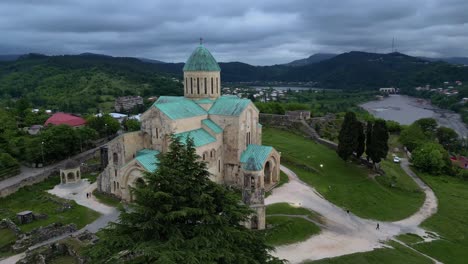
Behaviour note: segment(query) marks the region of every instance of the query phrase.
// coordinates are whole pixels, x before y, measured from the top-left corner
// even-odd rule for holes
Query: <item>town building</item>
[[[126,133],[112,140],[102,151],[104,170],[98,178],[98,190],[109,193],[128,201],[132,201],[131,187],[143,180],[143,172],[157,170],[158,166],[157,154],[167,152],[172,134],[184,141],[189,137],[193,139],[197,153],[201,160],[205,161],[212,180],[217,183],[242,189],[243,202],[251,207],[255,212],[246,225],[253,229],[265,229],[265,193],[280,181],[280,154],[273,147],[261,145],[262,127],[259,123],[259,111],[249,99],[243,99],[236,96],[221,96],[221,89],[220,67],[212,55],[202,44],[190,56],[183,69],[184,97],[162,96],[145,112],[141,116],[141,131]]]
[[[74,127],[78,127],[82,126],[86,124],[86,120],[78,116],[72,115],[73,114],[61,113],[56,113],[49,117],[45,122],[44,126],[53,125],[58,125],[65,124]]]

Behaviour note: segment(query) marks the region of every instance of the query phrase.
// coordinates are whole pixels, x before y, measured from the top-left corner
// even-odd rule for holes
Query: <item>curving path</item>
[[[95,233],[105,226],[110,222],[117,222],[119,215],[119,211],[115,208],[102,204],[92,196],[90,198],[86,198],[86,193],[89,193],[96,189],[96,183],[90,184],[87,180],[83,179],[79,184],[56,185],[53,189],[48,191],[50,193],[62,198],[76,201],[76,203],[101,213],[101,216],[93,222],[87,225],[81,229],[73,233],[65,234],[40,243],[32,246],[27,249],[31,250],[46,245],[50,244],[72,235],[76,235],[87,230],[90,232]],[[11,256],[5,259],[0,260],[0,264],[14,264],[25,256],[25,252]]]
[[[371,251],[376,248],[389,247],[382,242],[391,239],[400,234],[409,233],[417,234],[427,241],[435,239],[418,225],[437,211],[437,199],[433,191],[410,170],[408,161],[403,158],[401,166],[416,182],[426,194],[425,202],[418,212],[408,218],[395,222],[379,222],[381,230],[376,230],[376,220],[364,219],[347,212],[323,198],[314,188],[301,181],[295,173],[282,165],[281,170],[287,174],[290,180],[287,184],[273,190],[272,195],[266,198],[265,203],[270,204],[284,202],[290,203],[313,210],[321,214],[325,220],[325,227],[321,233],[303,242],[276,247],[275,255],[280,258],[286,259],[293,263],[298,263],[308,260],[314,260],[361,252]]]

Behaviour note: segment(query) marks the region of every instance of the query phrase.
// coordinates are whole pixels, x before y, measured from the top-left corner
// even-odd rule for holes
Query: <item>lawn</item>
[[[101,203],[105,204],[109,206],[116,207],[120,204],[120,200],[116,198],[105,194],[97,191],[98,190],[94,190],[92,194],[93,194],[96,199]]]
[[[48,179],[40,183],[24,187],[15,193],[4,198],[0,198],[0,202],[1,206],[0,211],[0,218],[9,218],[16,222],[16,213],[27,210],[31,210],[35,213],[40,213],[49,215],[47,219],[36,220],[28,224],[18,225],[24,233],[40,226],[44,226],[55,222],[59,222],[64,224],[75,223],[79,229],[99,218],[99,213],[85,207],[77,204],[73,201],[68,201],[45,192],[60,182],[58,176],[53,176]],[[63,208],[63,203],[67,203],[71,205],[72,209],[66,209],[61,212],[61,208]]]
[[[282,153],[282,163],[297,173],[302,180],[315,188],[328,200],[335,204],[344,208],[361,217],[375,219],[383,221],[393,221],[403,219],[415,213],[424,202],[424,193],[418,189],[407,175],[394,168],[391,174],[397,175],[397,186],[393,187],[385,180],[375,180],[369,176],[373,173],[365,167],[341,160],[335,151],[314,142],[302,136],[278,129],[264,128],[263,133],[263,144],[273,146]]]
[[[390,241],[388,244],[394,248],[386,248],[376,249],[370,252],[358,253],[328,259],[324,259],[316,261],[310,261],[304,264],[346,264],[350,263],[369,264],[377,264],[375,263],[384,264],[404,263],[419,264],[429,264],[434,262],[424,256],[393,241]]]
[[[316,221],[320,221],[320,216],[316,213],[305,208],[294,207],[286,203],[278,203],[267,206],[266,216],[267,228],[265,231],[267,244],[274,246],[289,244],[303,241],[320,232],[320,228],[313,223],[305,219],[297,217],[279,216],[271,216],[276,214],[301,215]]]
[[[401,241],[410,246],[412,246],[412,244],[418,243],[424,240],[419,236],[415,234],[407,233],[408,234],[403,234],[396,237],[396,239],[400,240]]]
[[[11,245],[15,244],[16,239],[16,235],[15,234],[12,230],[8,229],[0,229],[0,258],[9,256],[14,254],[14,253],[11,249]]]
[[[277,203],[269,205],[268,204],[266,211],[266,215],[284,214],[293,215],[302,215],[306,216],[310,219],[318,222],[322,222],[321,215],[316,212],[313,211],[305,208],[299,207],[294,207],[287,203]]]
[[[414,245],[414,248],[436,259],[445,263],[467,263],[468,257],[468,181],[464,181],[450,176],[432,176],[421,173],[417,173],[421,178],[429,184],[436,194],[439,204],[438,210],[436,214],[422,223],[422,227],[433,231],[442,236],[442,240],[438,240],[428,243],[421,243]]]

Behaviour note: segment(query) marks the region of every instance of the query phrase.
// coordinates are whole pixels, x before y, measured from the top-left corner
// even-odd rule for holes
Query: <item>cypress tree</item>
[[[144,174],[145,183],[136,186],[132,191],[135,198],[134,203],[129,205],[129,210],[122,211],[118,223],[113,223],[105,229],[98,243],[87,251],[93,263],[104,263],[113,260],[117,263],[273,263],[284,263],[268,254],[273,249],[265,244],[263,233],[250,230],[243,226],[242,222],[246,221],[252,212],[248,207],[242,204],[234,192],[211,181],[205,163],[201,161],[196,154],[193,141],[189,139],[184,145],[174,135],[168,152],[159,155],[158,169],[154,172]]]
[[[339,139],[338,147],[337,152],[340,157],[344,160],[347,160],[353,153],[356,148],[357,144],[357,138],[355,135],[355,124],[357,121],[355,114],[352,112],[347,112],[340,130],[338,139]]]
[[[358,121],[357,121],[354,126],[354,132],[355,132],[357,136],[356,137],[357,139],[355,151],[357,158],[360,158],[364,152],[365,150],[365,140],[366,138],[363,130],[363,126],[362,122]]]
[[[388,140],[389,136],[388,134],[388,130],[386,126],[386,122],[383,120],[376,120],[374,126],[373,124],[371,139],[371,150],[370,157],[374,163],[378,163],[387,156],[388,150]]]
[[[367,161],[369,161],[371,156],[372,156],[372,131],[373,123],[370,121],[367,122],[366,133],[366,149],[365,154],[366,152],[366,157]]]

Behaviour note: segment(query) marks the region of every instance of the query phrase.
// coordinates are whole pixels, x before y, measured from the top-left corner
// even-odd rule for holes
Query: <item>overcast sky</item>
[[[171,62],[184,62],[198,43],[198,39],[203,36],[205,45],[219,61],[240,61],[256,65],[284,63],[316,53],[338,53],[356,50],[382,53],[391,51],[392,38],[396,37],[396,50],[412,55],[438,57],[443,56],[468,56],[468,0],[393,0],[389,1],[367,0],[235,0],[228,1],[216,0],[175,0],[0,0],[0,54],[18,54],[32,52],[48,54],[74,54],[89,52],[120,56],[143,57]]]

